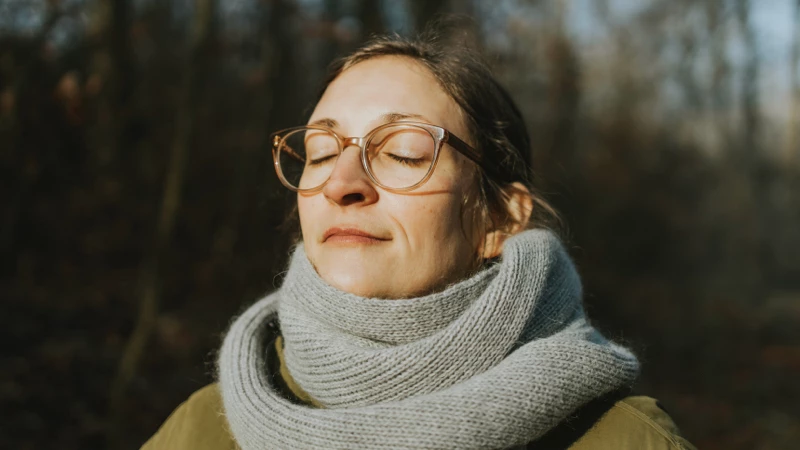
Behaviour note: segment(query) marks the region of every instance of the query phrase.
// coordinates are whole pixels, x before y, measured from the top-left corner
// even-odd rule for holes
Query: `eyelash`
[[[392,154],[388,154],[389,157],[402,164],[408,165],[410,166],[417,165],[421,164],[422,160],[422,158],[407,158]]]
[[[319,165],[328,161],[338,156],[339,155],[330,155],[322,158],[309,160],[309,164],[310,166]]]

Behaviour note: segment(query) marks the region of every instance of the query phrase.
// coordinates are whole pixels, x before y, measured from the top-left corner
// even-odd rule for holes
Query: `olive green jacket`
[[[678,428],[656,400],[643,396],[628,396],[612,395],[588,404],[543,437],[520,448],[535,449],[606,450],[696,450],[690,443],[680,436]],[[144,444],[142,450],[240,450],[229,431],[218,386],[214,384],[205,387],[195,393],[175,410],[151,439]],[[314,405],[310,398],[291,378],[283,363],[282,344],[280,336],[270,348],[274,363],[272,370],[279,373],[282,379],[278,387],[287,395],[299,401]]]

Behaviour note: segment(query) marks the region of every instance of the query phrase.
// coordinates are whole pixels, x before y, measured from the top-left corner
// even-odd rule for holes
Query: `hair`
[[[409,58],[425,67],[433,76],[442,88],[460,107],[469,135],[465,137],[484,156],[483,160],[489,171],[476,166],[479,205],[473,209],[483,230],[507,230],[516,225],[521,225],[525,228],[548,228],[559,234],[562,224],[560,216],[533,185],[533,173],[530,162],[530,139],[523,116],[509,94],[494,77],[481,53],[473,47],[447,39],[449,24],[439,19],[416,37],[407,37],[391,34],[374,37],[353,52],[336,60],[331,64],[315,102],[319,101],[327,88],[340,74],[357,64],[374,58],[392,56]],[[533,203],[533,209],[528,223],[518,224],[508,202],[511,192],[520,191],[513,183],[522,183]]]

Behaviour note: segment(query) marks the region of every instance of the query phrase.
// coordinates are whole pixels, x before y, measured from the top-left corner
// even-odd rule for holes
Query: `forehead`
[[[407,57],[389,56],[382,56],[363,61],[342,72],[326,89],[309,120],[311,122],[323,119],[332,119],[340,123],[341,131],[349,135],[360,135],[379,124],[380,118],[393,113],[421,115],[434,124],[444,127],[457,134],[464,132],[462,125],[462,111],[455,102],[441,87],[429,70],[419,63]]]

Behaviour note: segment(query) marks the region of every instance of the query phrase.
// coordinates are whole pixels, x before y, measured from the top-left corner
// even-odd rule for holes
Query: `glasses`
[[[294,191],[308,193],[319,191],[330,178],[337,160],[345,148],[354,145],[360,148],[362,165],[367,175],[374,184],[389,191],[400,192],[410,191],[424,184],[431,176],[437,163],[442,146],[445,142],[476,163],[482,166],[482,159],[479,152],[444,128],[430,124],[404,121],[399,121],[378,126],[363,137],[344,137],[324,126],[305,126],[290,128],[271,134],[275,168],[281,182],[288,188]]]

